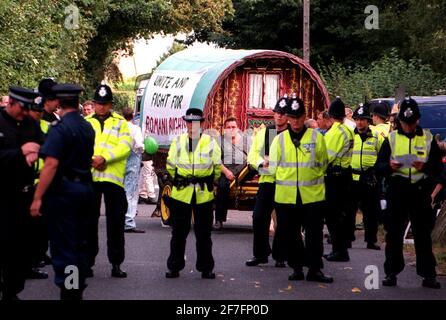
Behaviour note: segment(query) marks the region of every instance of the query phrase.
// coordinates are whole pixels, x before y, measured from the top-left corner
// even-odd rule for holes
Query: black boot
[[[121,266],[117,264],[113,264],[112,266],[112,270],[111,275],[112,277],[121,278],[125,278],[127,277],[127,273],[126,272],[121,270],[120,267]]]
[[[165,277],[168,278],[178,278],[180,275],[181,274],[177,271],[172,271],[168,270],[170,271],[166,272]]]
[[[424,278],[422,282],[422,286],[428,288],[439,289],[441,288],[441,284],[437,281],[435,277],[431,278]]]
[[[329,254],[327,254],[323,256],[327,261],[340,262],[347,262],[351,259],[349,259],[349,255],[347,251],[343,252],[333,252]]]
[[[83,290],[77,289],[70,289],[62,288],[60,294],[60,300],[71,301],[78,301],[83,300],[82,291]]]
[[[288,279],[291,281],[295,281],[304,280],[305,278],[302,268],[296,268],[298,269],[294,269],[293,273],[289,275]]]
[[[396,286],[397,284],[397,277],[394,275],[386,275],[386,278],[382,281],[382,285],[385,286]]]
[[[253,257],[252,259],[248,260],[245,262],[246,266],[256,266],[260,264],[264,264],[268,263],[268,258],[259,258]]]
[[[204,271],[203,273],[202,271],[201,277],[204,279],[215,279],[216,276],[214,275],[216,274],[211,271]]]
[[[333,278],[331,277],[325,276],[321,270],[319,269],[313,269],[315,270],[310,269],[307,274],[306,279],[307,281],[311,281],[323,283],[331,283],[333,282]]]

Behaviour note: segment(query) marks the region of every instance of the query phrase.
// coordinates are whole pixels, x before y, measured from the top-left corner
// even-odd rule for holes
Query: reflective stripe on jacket
[[[299,147],[294,146],[288,129],[274,138],[271,146],[270,155],[270,172],[275,175],[276,184],[275,199],[276,203],[291,204],[296,204],[297,194],[297,187],[303,204],[306,204],[325,200],[325,187],[324,176],[327,165],[327,152],[323,136],[316,130],[308,128],[301,139]]]
[[[106,168],[103,172],[92,168],[93,180],[95,182],[110,182],[122,187],[124,187],[124,179],[127,160],[130,154],[132,144],[132,140],[127,122],[123,117],[114,112],[104,122],[103,130],[101,130],[101,125],[98,119],[94,118],[94,114],[90,115],[85,118],[92,126],[96,134],[95,139],[94,156],[102,156],[106,161]]]
[[[166,167],[170,175],[174,178],[176,174],[185,177],[192,176],[198,178],[202,178],[210,176],[214,173],[214,180],[217,181],[221,173],[221,150],[214,138],[206,134],[202,134],[193,152],[189,152],[189,138],[187,132],[173,139],[170,147],[166,163]],[[214,196],[213,189],[209,190],[206,185],[202,190],[199,184],[192,184],[183,188],[179,189],[175,186],[173,186],[171,197],[179,201],[190,204],[195,190],[197,204],[205,203],[213,200]]]

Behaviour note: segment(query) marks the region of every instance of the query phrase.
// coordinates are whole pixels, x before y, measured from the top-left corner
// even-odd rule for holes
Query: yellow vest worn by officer
[[[385,121],[389,117],[391,108],[387,101],[381,100],[376,100],[369,103],[368,102],[368,106],[371,114],[376,116],[380,118]],[[387,121],[388,122],[378,124],[375,126],[371,126],[371,129],[376,131],[385,138],[387,137],[391,129],[391,124]]]
[[[206,134],[202,134],[194,150],[189,153],[189,138],[188,133],[184,133],[173,140],[170,147],[166,163],[166,167],[170,175],[174,178],[176,174],[182,177],[186,177],[203,178],[208,177],[214,174],[214,181],[217,181],[221,173],[221,150],[214,138]],[[180,188],[173,186],[171,197],[176,200],[190,204],[194,193],[196,194],[196,203],[201,204],[214,200],[214,195],[213,188],[209,189],[206,184],[202,185],[196,183]]]
[[[369,125],[365,133],[360,133],[357,129],[353,130],[355,134],[351,165],[353,173],[353,181],[360,181],[360,175],[375,165],[378,153],[384,140],[383,136],[376,131],[372,130]],[[354,112],[352,117],[356,120],[361,120],[370,121],[371,119],[368,105],[360,105]]]
[[[379,151],[384,140],[384,138],[377,132],[369,129],[367,133],[367,137],[365,141],[363,141],[359,133],[355,133],[354,146],[352,156],[351,166],[353,170],[353,180],[359,181],[360,174],[356,173],[360,171],[362,172],[374,166],[376,162]]]
[[[132,140],[127,122],[123,117],[113,111],[110,116],[105,120],[103,130],[101,127],[100,121],[93,116],[96,114],[91,114],[85,118],[92,126],[96,134],[95,139],[94,155],[101,156],[106,160],[106,168],[103,172],[92,168],[93,178],[93,182],[110,182],[122,187],[124,187],[124,179],[127,160],[131,152]]]
[[[266,132],[270,128],[264,127],[255,134],[252,145],[249,151],[247,159],[248,163],[256,170],[258,171],[260,176],[259,183],[274,183],[274,177],[269,171],[269,170],[259,166],[264,163],[264,159],[263,154],[265,153],[264,148],[265,144]]]
[[[289,130],[284,131],[274,138],[271,146],[270,163],[269,169],[275,177],[276,183],[275,202],[283,204],[296,204],[297,192],[298,187],[303,204],[306,204],[325,200],[325,189],[324,176],[327,165],[327,152],[323,136],[317,131],[311,128],[307,128],[300,141],[299,148],[293,144]]]
[[[428,129],[422,129],[422,135],[416,135],[410,140],[406,135],[398,133],[398,131],[392,131],[389,135],[389,142],[391,150],[391,159],[399,162],[403,164],[403,166],[395,172],[392,173],[392,176],[401,176],[410,179],[411,183],[415,183],[425,178],[425,175],[414,168],[411,163],[416,160],[426,162],[429,155],[433,136]]]
[[[353,130],[349,127],[345,125],[338,122],[334,122],[331,128],[327,132],[324,136],[328,155],[328,165],[339,166],[343,168],[348,168],[351,164],[352,152],[353,148],[354,134]]]
[[[382,123],[375,126],[370,126],[371,130],[375,131],[381,136],[384,138],[388,137],[388,136],[390,132],[391,126],[389,122],[385,122],[387,123]]]
[[[49,126],[50,124],[46,121],[41,119],[40,121],[39,119],[39,124],[40,128],[44,135],[46,135],[48,132]],[[41,158],[40,157],[36,163],[36,167],[37,166],[35,170],[36,171],[36,175],[40,173],[42,168],[43,168],[44,162],[45,161]],[[35,185],[39,182],[39,178],[34,179],[34,183]]]

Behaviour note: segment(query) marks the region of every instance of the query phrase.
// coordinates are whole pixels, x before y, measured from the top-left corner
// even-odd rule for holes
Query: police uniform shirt
[[[0,189],[2,193],[5,191],[17,191],[17,188],[21,189],[28,185],[32,185],[34,181],[34,168],[27,165],[25,157],[20,147],[28,142],[34,142],[39,144],[43,144],[43,135],[37,122],[27,115],[22,121],[18,121],[12,118],[5,110],[0,110],[0,174],[1,178]]]
[[[42,157],[50,156],[59,160],[59,165],[55,180],[60,179],[62,175],[91,175],[91,165],[94,147],[94,143],[95,133],[91,125],[80,115],[76,112],[68,112],[59,122],[52,125],[48,132],[48,135],[42,148],[40,153]]]

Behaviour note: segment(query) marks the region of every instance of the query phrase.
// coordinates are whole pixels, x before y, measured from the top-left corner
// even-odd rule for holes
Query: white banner
[[[167,71],[155,71],[152,76],[146,89],[143,103],[142,122],[142,130],[144,137],[151,136],[155,138],[159,145],[169,145],[174,137],[186,131],[186,124],[182,118],[188,108],[195,89],[204,72],[178,71],[171,70]]]

